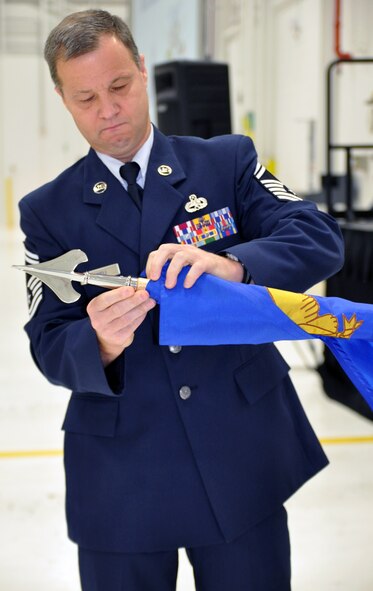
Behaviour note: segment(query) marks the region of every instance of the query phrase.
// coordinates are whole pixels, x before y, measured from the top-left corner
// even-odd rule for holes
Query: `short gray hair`
[[[61,82],[58,77],[57,70],[57,62],[62,59],[66,61],[70,59],[90,52],[98,48],[100,38],[104,35],[112,35],[122,42],[124,46],[128,48],[136,65],[140,68],[140,55],[129,28],[122,19],[103,10],[91,9],[73,13],[65,17],[50,33],[45,44],[44,52],[44,56],[48,64],[51,76],[53,81],[57,87],[61,88]]]

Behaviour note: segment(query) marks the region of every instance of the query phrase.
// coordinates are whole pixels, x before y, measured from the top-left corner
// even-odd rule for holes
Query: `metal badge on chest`
[[[193,213],[197,211],[201,210],[207,207],[208,203],[207,199],[203,197],[199,197],[195,194],[191,194],[190,196],[189,194],[189,201],[187,202],[185,206],[185,210],[189,213]]]

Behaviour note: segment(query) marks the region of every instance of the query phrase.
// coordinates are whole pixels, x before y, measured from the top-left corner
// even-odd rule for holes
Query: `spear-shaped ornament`
[[[80,294],[74,289],[71,283],[76,281],[83,285],[93,285],[105,288],[114,288],[122,286],[128,286],[132,287],[136,290],[145,289],[149,280],[145,278],[126,276],[120,275],[120,269],[118,264],[113,264],[103,267],[85,272],[75,272],[75,268],[81,263],[89,261],[87,256],[81,249],[74,249],[52,260],[32,265],[13,265],[13,267],[22,270],[28,274],[37,278],[49,287],[62,302],[67,303],[71,303],[75,302],[80,298]]]

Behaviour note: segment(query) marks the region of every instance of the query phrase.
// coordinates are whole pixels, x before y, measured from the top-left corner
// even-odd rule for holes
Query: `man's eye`
[[[121,85],[113,87],[112,88],[113,91],[119,91],[125,88],[126,85],[124,84],[122,85]]]
[[[92,101],[94,97],[93,96],[89,96],[89,97],[80,100],[81,103],[88,103]]]

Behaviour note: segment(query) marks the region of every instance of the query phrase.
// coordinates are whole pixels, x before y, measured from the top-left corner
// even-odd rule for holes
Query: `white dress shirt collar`
[[[151,130],[148,138],[132,159],[138,163],[140,167],[140,171],[136,182],[143,188],[144,188],[147,169],[154,138],[154,132],[153,125],[151,125]],[[121,176],[119,170],[123,163],[123,162],[106,154],[95,151],[97,155],[103,163],[127,190],[127,184]]]

